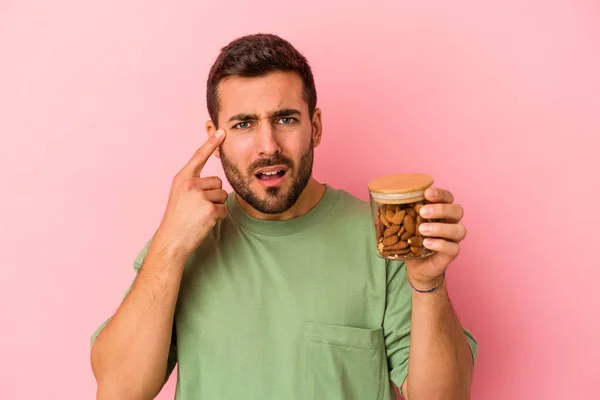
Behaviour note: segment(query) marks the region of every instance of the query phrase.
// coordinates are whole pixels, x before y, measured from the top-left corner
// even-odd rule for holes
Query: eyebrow
[[[301,112],[299,110],[288,108],[284,109],[278,110],[271,114],[271,118],[284,117],[288,117],[294,115],[301,115]],[[244,121],[255,120],[259,118],[258,115],[254,114],[241,113],[233,116],[229,118],[228,122],[237,121]]]

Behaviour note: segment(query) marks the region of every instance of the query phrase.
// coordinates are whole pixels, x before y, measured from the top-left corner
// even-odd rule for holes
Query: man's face
[[[249,78],[231,77],[219,83],[219,127],[226,128],[227,136],[219,151],[222,165],[226,176],[233,189],[251,206],[260,212],[267,214],[279,214],[290,208],[302,193],[312,174],[313,158],[313,151],[320,139],[320,111],[315,114],[316,118],[310,119],[307,105],[303,98],[303,82],[296,74],[277,72],[263,77]]]

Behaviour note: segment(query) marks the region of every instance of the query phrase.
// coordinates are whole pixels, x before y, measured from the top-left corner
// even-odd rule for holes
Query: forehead
[[[256,114],[262,114],[284,108],[294,108],[300,110],[308,109],[303,97],[303,84],[301,79],[297,74],[289,72],[276,72],[264,76],[248,78],[244,77],[229,77],[221,81],[218,86],[219,108],[219,119],[226,119],[233,115],[241,113]]]

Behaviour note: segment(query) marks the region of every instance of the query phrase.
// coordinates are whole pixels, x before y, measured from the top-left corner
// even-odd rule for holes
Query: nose
[[[279,145],[276,129],[272,126],[268,120],[263,120],[259,125],[256,134],[256,144],[257,152],[260,156],[265,157],[269,157],[281,152],[280,143]]]

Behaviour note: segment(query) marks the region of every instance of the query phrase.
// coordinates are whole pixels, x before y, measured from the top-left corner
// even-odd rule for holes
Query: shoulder
[[[356,222],[366,224],[371,224],[372,218],[370,203],[342,189],[334,189],[337,195],[337,201],[331,212],[336,217],[342,217],[346,220],[350,220]]]
[[[335,204],[331,209],[323,224],[320,224],[320,228],[324,229],[331,233],[335,232],[346,240],[350,240],[360,245],[356,247],[357,250],[366,246],[370,248],[375,237],[375,233],[373,219],[370,206],[370,203],[345,190],[335,188],[336,200]]]

